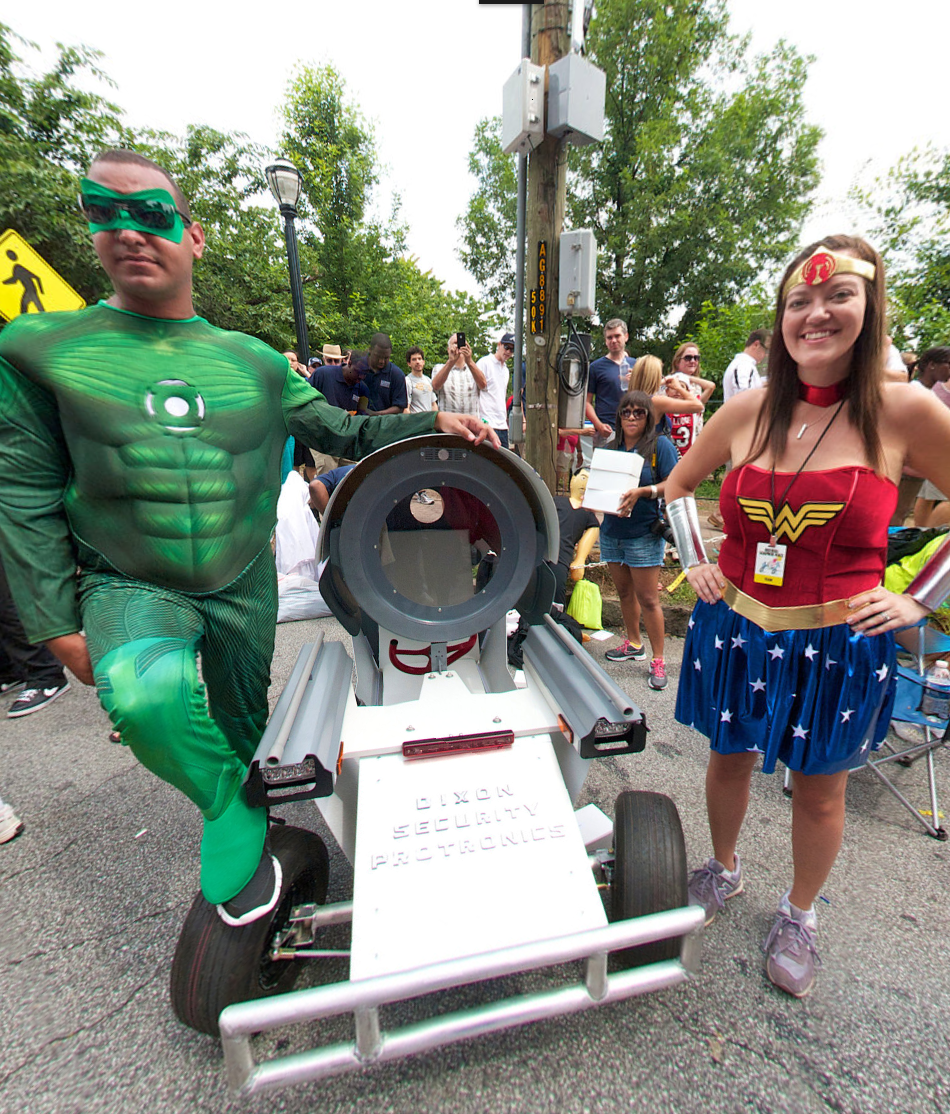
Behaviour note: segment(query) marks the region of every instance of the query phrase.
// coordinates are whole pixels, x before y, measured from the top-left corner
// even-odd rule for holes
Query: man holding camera
[[[464,333],[460,332],[451,335],[447,344],[448,360],[433,371],[432,384],[438,399],[439,410],[444,413],[479,414],[479,394],[487,385],[485,374],[474,361]]]

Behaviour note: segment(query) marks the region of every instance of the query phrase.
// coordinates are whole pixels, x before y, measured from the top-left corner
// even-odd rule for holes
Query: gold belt
[[[724,576],[723,598],[730,608],[766,631],[775,632],[796,629],[815,629],[838,625],[844,622],[850,613],[847,599],[839,599],[817,604],[780,607],[774,607],[761,603],[739,589]]]

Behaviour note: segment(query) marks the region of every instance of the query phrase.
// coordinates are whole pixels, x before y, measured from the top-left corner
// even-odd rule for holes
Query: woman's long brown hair
[[[751,462],[768,447],[774,461],[779,460],[786,448],[793,407],[798,398],[799,384],[797,365],[789,353],[781,333],[786,301],[784,294],[785,284],[796,269],[813,254],[822,248],[853,255],[875,265],[875,280],[861,279],[866,283],[867,301],[863,326],[853,348],[851,363],[845,389],[850,408],[851,421],[862,437],[868,462],[879,473],[883,465],[882,451],[878,425],[882,394],[884,349],[886,332],[884,271],[881,257],[873,247],[861,238],[844,235],[832,235],[814,243],[802,250],[788,266],[779,283],[774,330],[768,360],[766,398],[755,424],[750,452],[741,463]]]

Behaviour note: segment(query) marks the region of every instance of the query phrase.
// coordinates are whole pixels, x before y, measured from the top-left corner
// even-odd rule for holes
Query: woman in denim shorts
[[[659,601],[659,570],[663,562],[666,543],[664,537],[653,531],[661,520],[660,502],[666,478],[677,462],[677,453],[669,438],[658,434],[651,395],[636,390],[624,392],[619,401],[615,424],[615,435],[605,448],[616,451],[636,453],[643,458],[638,485],[625,493],[620,502],[617,515],[606,514],[600,532],[600,552],[608,567],[619,597],[626,633],[625,642],[605,654],[610,661],[644,661],[647,655],[640,633],[641,613],[651,642],[652,656],[648,684],[655,689],[666,688],[667,682],[664,659],[664,617]]]

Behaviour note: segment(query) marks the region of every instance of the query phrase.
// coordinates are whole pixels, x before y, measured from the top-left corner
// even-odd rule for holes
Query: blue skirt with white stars
[[[877,749],[887,732],[896,688],[896,660],[892,634],[869,637],[854,632],[845,624],[817,629],[768,633],[721,602],[711,606],[699,600],[693,610],[685,643],[675,713],[677,720],[709,737],[711,749],[723,754],[754,752],[763,754],[763,772],[773,773],[777,760],[803,774],[831,774],[862,767],[871,749]]]

